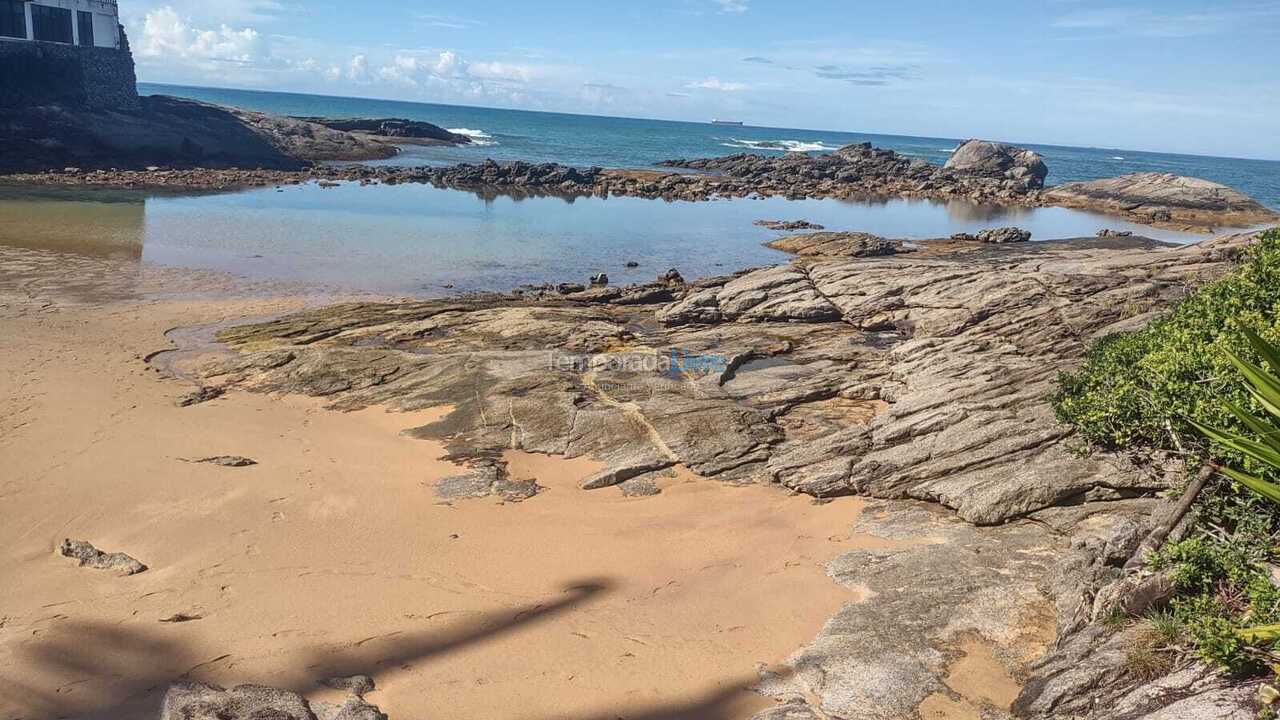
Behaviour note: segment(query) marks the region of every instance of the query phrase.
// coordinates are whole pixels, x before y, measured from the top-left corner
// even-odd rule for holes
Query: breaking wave
[[[473,145],[482,146],[487,146],[498,145],[498,142],[489,134],[482,130],[478,130],[466,128],[449,128],[447,132],[465,136],[471,139]]]
[[[827,145],[820,141],[776,140],[743,140],[732,138],[720,144],[725,147],[739,148],[755,150],[767,150],[783,152],[808,152],[831,151],[838,150],[838,146]]]

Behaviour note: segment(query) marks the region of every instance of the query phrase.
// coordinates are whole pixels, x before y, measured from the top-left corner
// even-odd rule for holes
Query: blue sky
[[[143,80],[515,108],[701,121],[716,117],[774,126],[949,137],[984,137],[1004,140],[1280,159],[1280,0],[1210,2],[1077,0],[856,2],[829,0],[652,0],[648,2],[491,0],[469,3],[312,0],[119,0]]]

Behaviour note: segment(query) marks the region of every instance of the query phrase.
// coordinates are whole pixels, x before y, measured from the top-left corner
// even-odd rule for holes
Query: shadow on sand
[[[87,720],[142,720],[159,717],[161,700],[169,685],[178,680],[201,680],[206,669],[234,659],[229,655],[209,658],[175,640],[164,629],[63,620],[46,632],[48,639],[30,641],[19,652],[19,669],[7,668],[0,672],[0,705],[18,708],[21,720],[80,718]],[[526,606],[484,613],[439,630],[390,634],[337,647],[325,646],[304,653],[296,682],[277,684],[304,695],[319,689],[326,678],[364,674],[378,677],[477,644],[496,641],[507,635],[581,608],[612,590],[615,584],[611,579],[584,579],[568,584],[561,595]],[[753,679],[712,690],[701,696],[621,714],[616,711],[577,717],[559,716],[560,720],[733,720],[743,692],[755,683]],[[28,678],[38,677],[62,682],[52,690],[36,690]],[[108,697],[97,686],[105,681],[114,687]]]

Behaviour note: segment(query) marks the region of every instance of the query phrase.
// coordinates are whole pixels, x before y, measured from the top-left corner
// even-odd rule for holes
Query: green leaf
[[[1245,410],[1231,401],[1223,400],[1223,404],[1239,419],[1255,433],[1273,450],[1280,454],[1280,430]]]
[[[1208,437],[1219,444],[1243,454],[1257,461],[1275,468],[1280,469],[1280,453],[1268,446],[1240,435],[1217,429],[1191,420],[1190,422],[1195,428]]]
[[[1240,327],[1243,333],[1249,341],[1254,350],[1261,356],[1269,366],[1273,373],[1280,374],[1280,349],[1270,343],[1264,339],[1255,331],[1251,328],[1247,327]]]
[[[1241,629],[1236,632],[1238,637],[1250,643],[1265,642],[1280,640],[1280,624],[1274,624]]]
[[[1221,467],[1220,472],[1244,486],[1253,492],[1276,503],[1280,503],[1280,485],[1266,481],[1260,478],[1226,467]]]
[[[1280,418],[1280,381],[1255,364],[1241,358],[1229,350],[1224,352],[1229,359],[1245,377],[1251,394],[1259,401],[1270,414]]]

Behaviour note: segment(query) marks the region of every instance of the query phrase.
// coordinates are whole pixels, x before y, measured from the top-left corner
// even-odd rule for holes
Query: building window
[[[79,45],[87,47],[91,47],[95,45],[94,32],[94,22],[92,12],[77,11],[78,35]]]
[[[32,23],[34,39],[38,41],[65,43],[69,44],[73,43],[72,12],[68,9],[51,7],[33,4],[31,7]]]
[[[0,0],[0,37],[27,39],[27,26],[25,14],[24,2],[17,0]]]

